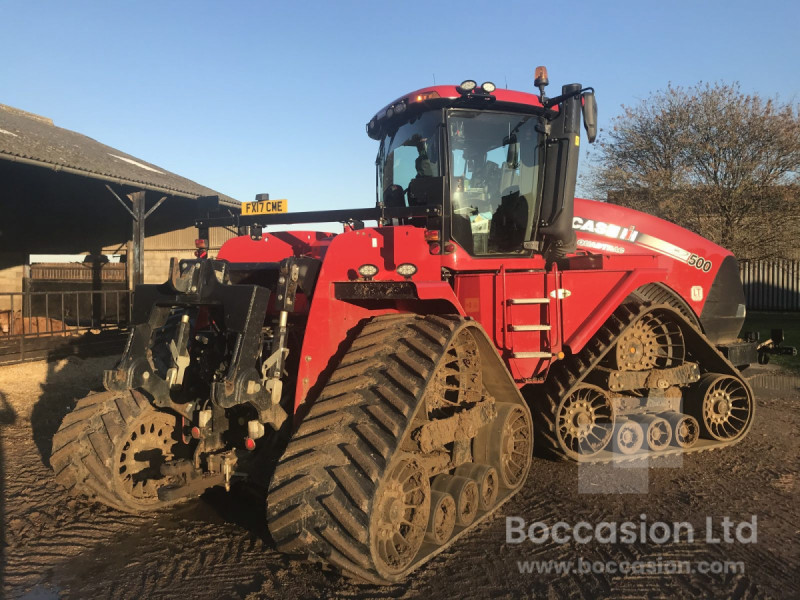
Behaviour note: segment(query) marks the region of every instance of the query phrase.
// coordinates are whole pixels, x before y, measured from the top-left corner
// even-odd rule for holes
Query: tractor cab
[[[564,86],[560,97],[548,99],[543,94],[547,71],[538,68],[536,84],[540,86],[541,95],[499,90],[490,82],[479,86],[469,79],[458,86],[441,86],[422,89],[395,101],[376,114],[367,126],[369,136],[381,142],[376,162],[377,205],[392,208],[428,206],[439,208],[440,218],[410,219],[403,222],[440,230],[443,245],[452,240],[472,256],[529,255],[535,252],[562,254],[573,247],[572,210],[580,135],[579,131],[581,108],[590,143],[596,134],[596,110],[593,91],[574,84]]]

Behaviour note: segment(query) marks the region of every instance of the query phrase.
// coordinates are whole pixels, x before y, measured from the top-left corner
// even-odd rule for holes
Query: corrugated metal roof
[[[55,126],[50,119],[0,104],[0,159],[28,163],[113,182],[126,184],[171,195],[194,198],[217,195],[222,203],[238,207],[239,202],[225,195],[97,141],[79,133]]]

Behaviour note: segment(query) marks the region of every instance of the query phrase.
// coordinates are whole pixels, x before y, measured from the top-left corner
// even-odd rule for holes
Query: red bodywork
[[[324,383],[321,377],[352,329],[361,321],[375,315],[393,312],[456,313],[471,317],[483,325],[518,384],[542,382],[552,361],[560,352],[576,354],[633,290],[650,282],[663,282],[680,295],[698,315],[723,258],[732,254],[705,239],[666,221],[629,209],[600,202],[575,199],[575,222],[579,250],[560,268],[546,269],[542,256],[474,258],[455,244],[453,252],[432,253],[422,228],[411,226],[375,227],[335,234],[301,231],[266,234],[259,242],[244,236],[225,242],[217,257],[231,262],[277,262],[289,256],[310,256],[323,261],[312,299],[298,298],[294,312],[307,317],[295,397],[295,409],[307,401],[313,401]],[[389,301],[342,301],[334,296],[334,283],[359,280],[357,268],[369,262],[380,269],[373,281],[407,281],[395,271],[399,264],[413,263],[418,269],[411,279],[418,299]],[[530,356],[541,351],[554,357]]]

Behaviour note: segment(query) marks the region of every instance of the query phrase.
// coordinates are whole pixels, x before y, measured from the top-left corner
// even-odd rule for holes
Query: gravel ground
[[[732,448],[671,459],[661,458],[634,468],[615,465],[587,467],[536,459],[524,489],[468,536],[414,573],[405,584],[382,588],[355,584],[314,564],[284,557],[274,550],[264,522],[264,495],[243,485],[228,494],[218,489],[174,509],[146,516],[132,516],[68,497],[54,482],[48,463],[51,439],[64,414],[88,389],[99,389],[102,372],[114,359],[70,359],[55,363],[35,363],[0,368],[0,596],[35,598],[149,597],[246,598],[374,598],[517,598],[800,597],[800,568],[798,480],[800,469],[800,380],[768,369],[753,379],[758,395],[756,422],[747,439]],[[634,522],[638,528],[644,513],[647,522],[688,522],[695,527],[695,542],[648,543],[506,543],[506,516],[519,516],[529,523]],[[637,574],[556,572],[520,573],[519,561],[574,561],[650,562]],[[758,518],[756,543],[707,543],[705,520],[712,516],[718,538],[725,516],[737,523]],[[689,561],[693,569],[715,561],[731,561],[745,572],[716,574],[665,574],[651,571],[669,569],[674,561]]]

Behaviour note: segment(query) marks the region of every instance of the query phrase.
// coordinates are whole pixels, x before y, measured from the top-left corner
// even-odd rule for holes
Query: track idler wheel
[[[684,449],[689,448],[695,444],[699,438],[700,432],[700,428],[697,419],[691,416],[671,411],[660,415],[666,419],[672,428],[673,431],[672,444]]]
[[[640,424],[633,420],[617,420],[615,425],[613,447],[614,451],[627,455],[633,454],[640,450],[644,441],[644,432]]]
[[[666,419],[652,415],[632,415],[631,419],[636,420],[642,427],[644,431],[644,437],[647,448],[653,452],[659,452],[668,448],[672,439],[672,429],[669,423]]]
[[[499,488],[499,477],[496,469],[492,466],[473,463],[465,463],[455,469],[454,474],[458,476],[466,477],[475,481],[478,487],[479,495],[479,507],[483,510],[488,510],[493,506],[498,496]]]
[[[474,521],[478,511],[479,505],[479,492],[477,483],[472,479],[465,477],[440,474],[435,477],[431,484],[431,489],[440,492],[449,494],[455,501],[455,519],[457,525],[464,526],[468,526]]]
[[[562,399],[556,410],[556,435],[559,446],[568,457],[579,460],[596,455],[608,445],[614,431],[614,410],[608,393],[597,386],[582,383],[570,394]]]
[[[532,439],[532,424],[528,413],[517,404],[497,402],[497,415],[493,422],[483,427],[473,440],[473,454],[475,462],[496,468],[500,484],[507,488],[514,488],[521,483],[528,471],[531,459]]]
[[[424,540],[428,528],[431,505],[431,491],[428,476],[424,469],[412,459],[404,459],[397,462],[384,481],[375,499],[375,509],[371,527],[376,533],[373,540],[375,560],[380,562],[381,568],[388,572],[401,572],[407,568],[416,556]]]
[[[425,536],[425,541],[440,545],[446,542],[452,535],[456,522],[456,504],[454,498],[448,493],[436,490],[431,490],[431,504],[430,515],[427,530]]]
[[[752,394],[743,382],[733,376],[706,372],[690,391],[689,410],[700,422],[703,436],[720,441],[733,441],[746,432],[752,420],[753,412]]]

